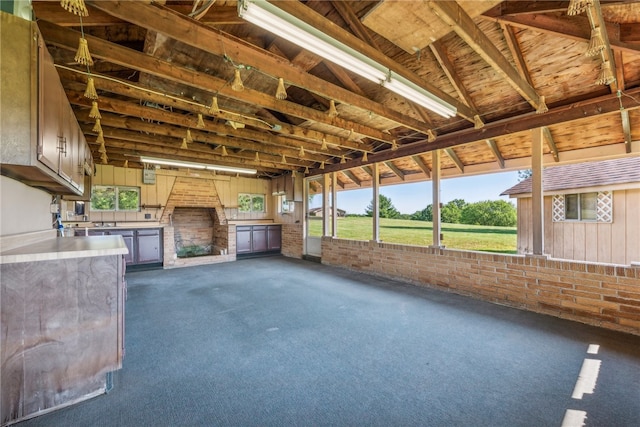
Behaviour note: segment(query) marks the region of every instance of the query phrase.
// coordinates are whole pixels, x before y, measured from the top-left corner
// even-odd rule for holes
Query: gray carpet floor
[[[560,426],[568,409],[587,412],[586,426],[640,426],[640,338],[433,290],[294,259],[270,257],[209,266],[127,273],[128,299],[126,306],[126,355],[123,369],[115,373],[112,392],[19,424],[23,426],[509,426]],[[576,400],[571,396],[585,358],[602,361],[594,392]],[[586,354],[590,344],[600,345],[598,354]]]

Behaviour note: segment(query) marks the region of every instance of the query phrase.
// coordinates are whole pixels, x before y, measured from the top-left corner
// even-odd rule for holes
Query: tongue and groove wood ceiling
[[[457,107],[458,115],[446,119],[237,17],[237,1],[221,0],[187,1],[87,1],[89,15],[81,21],[95,64],[90,70],[95,81],[109,164],[140,168],[139,155],[253,168],[263,177],[306,171],[311,175],[339,170],[338,183],[343,188],[357,187],[371,181],[371,163],[379,163],[382,178],[387,183],[429,179],[433,149],[443,149],[442,164],[444,176],[526,168],[530,161],[531,129],[544,127],[546,164],[640,153],[640,1],[601,1],[586,13],[568,16],[568,1],[303,1],[274,1],[277,6],[353,45],[367,55],[383,55],[385,61],[414,74],[429,88]],[[35,17],[80,124],[98,162],[100,158],[93,119],[89,117],[91,102],[84,97],[88,69],[73,62],[81,31],[79,18],[62,9],[59,1],[33,1]],[[585,56],[594,23],[606,27],[610,49],[596,56]],[[616,80],[608,85],[597,84],[603,59],[609,59]],[[245,90],[237,91],[231,88],[235,69],[239,70]],[[283,100],[275,98],[279,78],[283,78],[288,96]],[[181,148],[188,129],[194,141]],[[205,128],[197,127],[198,113],[203,115]],[[215,96],[220,111],[209,110]],[[331,100],[339,115],[329,115]]]

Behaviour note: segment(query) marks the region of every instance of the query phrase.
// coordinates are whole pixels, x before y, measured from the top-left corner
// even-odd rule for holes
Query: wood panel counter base
[[[107,391],[107,373],[121,368],[124,351],[124,302],[125,290],[123,253],[127,250],[120,236],[100,238],[113,243],[109,251],[121,253],[101,254],[92,256],[80,250],[77,258],[65,256],[56,259],[52,252],[48,258],[40,256],[41,261],[26,261],[6,255],[0,269],[2,275],[1,328],[2,349],[0,353],[0,425],[6,425],[42,414],[98,395]],[[59,238],[61,242],[82,246],[83,238]]]

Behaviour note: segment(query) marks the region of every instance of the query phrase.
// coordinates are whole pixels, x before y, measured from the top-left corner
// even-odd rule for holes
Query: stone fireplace
[[[161,218],[161,222],[164,226],[164,268],[224,262],[235,260],[235,226],[229,226],[213,180],[188,177],[178,177],[174,183]]]

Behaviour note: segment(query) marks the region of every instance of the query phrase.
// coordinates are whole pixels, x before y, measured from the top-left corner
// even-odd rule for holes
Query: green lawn
[[[505,253],[517,253],[517,232],[516,227],[503,227],[477,226],[461,224],[442,224],[443,243],[447,248]],[[392,219],[382,219],[380,221],[380,239],[384,242],[427,246],[432,244],[432,222]],[[370,240],[372,236],[372,218],[366,217],[347,217],[338,219],[338,237],[347,239],[364,240]],[[313,218],[310,222],[310,236],[321,236],[322,224],[322,218]]]

